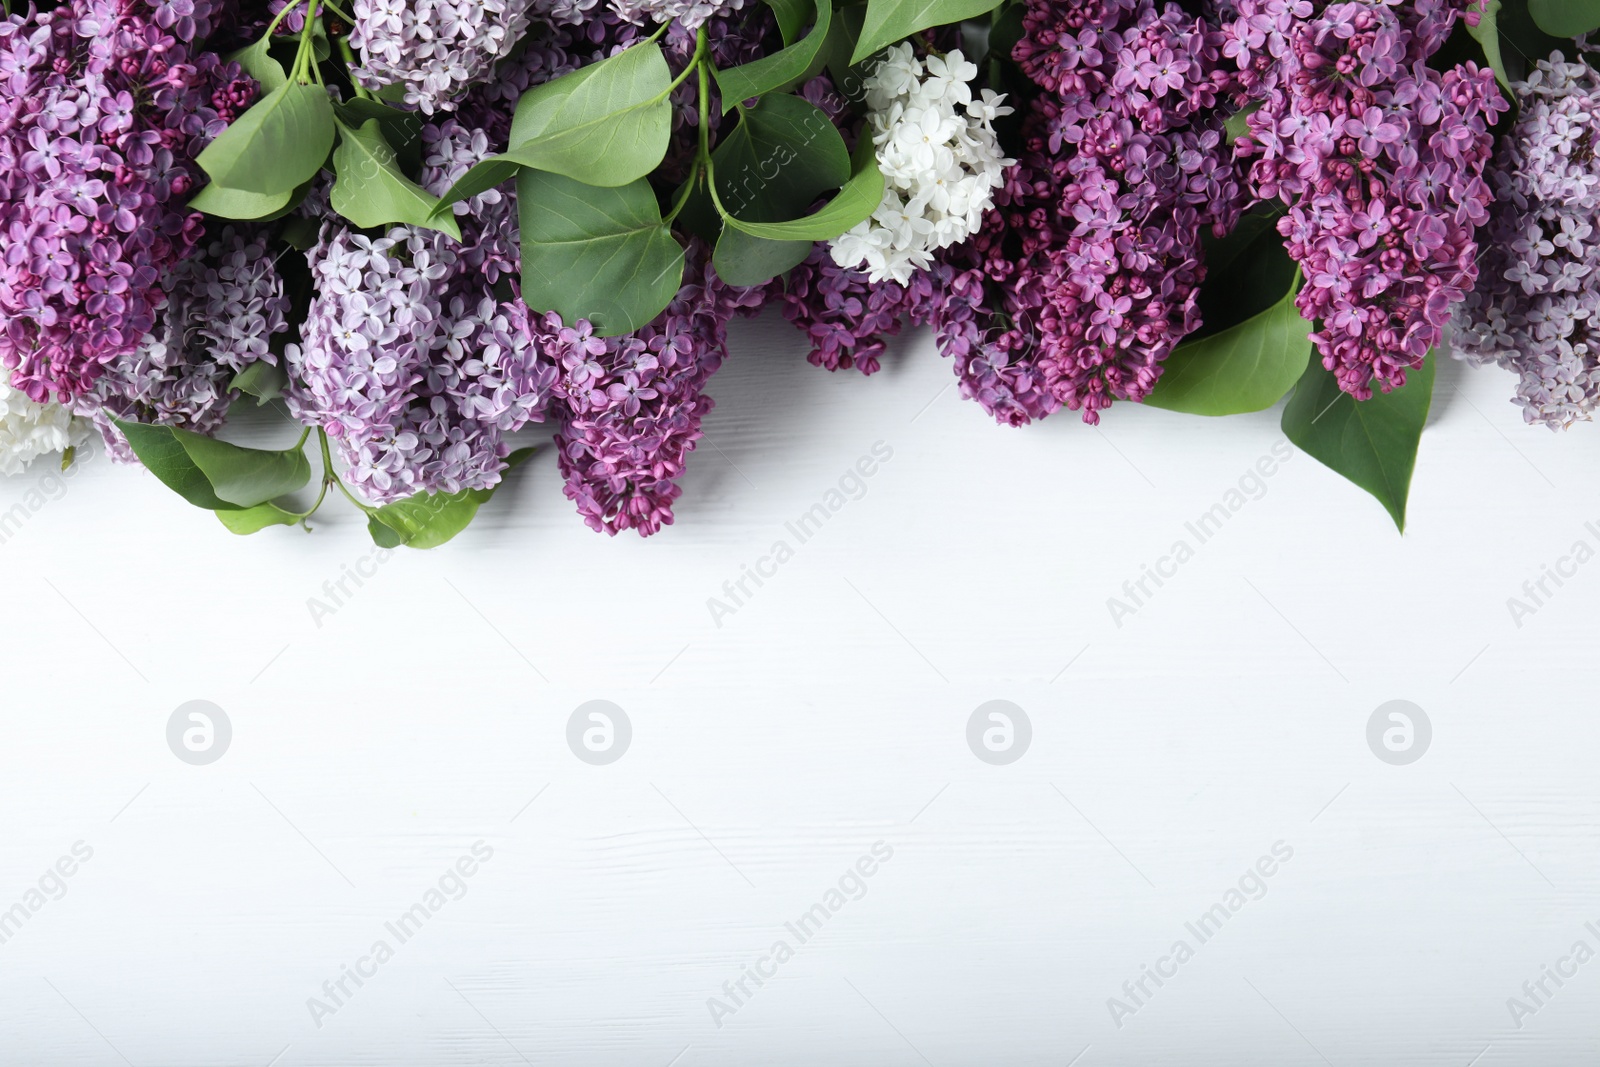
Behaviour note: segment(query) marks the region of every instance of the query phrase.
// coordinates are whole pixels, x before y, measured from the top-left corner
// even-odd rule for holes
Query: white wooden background
[[[673,528],[651,540],[595,536],[573,516],[548,453],[515,479],[469,532],[445,549],[372,563],[363,526],[335,500],[314,535],[280,530],[238,540],[147,477],[95,458],[55,497],[38,468],[0,488],[0,508],[44,502],[6,542],[5,735],[0,745],[0,906],[27,913],[0,947],[0,1064],[33,1065],[897,1065],[1593,1065],[1600,1050],[1600,962],[1560,963],[1600,928],[1600,565],[1584,565],[1518,627],[1506,602],[1580,541],[1600,545],[1600,441],[1587,426],[1562,437],[1522,426],[1503,374],[1444,365],[1404,538],[1372,500],[1299,453],[1120,628],[1105,606],[1280,440],[1276,412],[1215,422],[1119,405],[1096,432],[1066,414],[1021,432],[998,428],[955,394],[948,364],[916,336],[871,380],[809,368],[787,323],[742,324]],[[865,487],[719,628],[706,605],[881,440],[893,451]],[[968,716],[989,700],[1014,701],[1032,720],[1032,746],[1007,766],[982,763],[966,745]],[[173,709],[200,698],[226,710],[232,745],[208,767],[180,762],[165,740]],[[567,747],[568,716],[597,698],[624,708],[634,735],[622,759],[593,767]],[[1395,698],[1423,708],[1434,733],[1423,759],[1394,767],[1367,748],[1368,717]],[[1280,842],[1293,856],[1203,945],[1186,930]],[[892,855],[805,945],[785,931],[880,842]],[[478,843],[493,853],[404,945],[385,930]],[[796,952],[717,1025],[708,1004],[782,939]],[[1195,954],[1120,1021],[1107,1004],[1183,938]],[[395,953],[321,1019],[307,1005],[382,939]],[[374,575],[319,621],[307,602],[356,567]],[[1509,1003],[1550,966],[1577,972],[1515,1020]],[[93,855],[59,883],[46,874],[77,845]]]

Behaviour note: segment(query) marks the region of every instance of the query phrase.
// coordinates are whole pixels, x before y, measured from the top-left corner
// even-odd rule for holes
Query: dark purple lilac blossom
[[[1072,5],[1033,0],[1024,14],[1024,34],[1014,53],[1023,70],[1051,92],[1034,100],[1024,125],[1024,148],[983,231],[945,257],[950,279],[930,319],[945,351],[955,358],[963,392],[1004,423],[1020,425],[1066,406],[1092,424],[1114,399],[1139,400],[1147,395],[1172,349],[1201,323],[1196,298],[1205,273],[1201,255],[1202,232],[1226,233],[1237,222],[1247,199],[1224,137],[1218,103],[1233,85],[1221,53],[1223,38],[1218,28],[1170,3],[1161,9],[1151,0],[1100,0]]]
[[[156,326],[163,303],[162,277],[190,253],[203,236],[202,217],[184,206],[198,182],[194,156],[255,99],[256,85],[235,67],[192,47],[209,32],[214,5],[205,0],[72,0],[50,11],[13,15],[0,21],[0,240],[0,362],[10,369],[13,384],[33,399],[73,400],[89,390],[108,364],[131,355]]]
[[[1425,65],[1470,4],[1468,0],[1361,0],[1333,3],[1308,0],[1234,0],[1235,18],[1226,26],[1224,52],[1237,66],[1243,90],[1260,103],[1236,149],[1249,166],[1250,190],[1263,201],[1281,200],[1289,210],[1278,226],[1307,281],[1297,300],[1303,316],[1319,324],[1312,339],[1343,390],[1360,399],[1404,385],[1407,369],[1420,365],[1477,279],[1479,248],[1474,231],[1488,220],[1493,195],[1483,176],[1493,147],[1489,130],[1507,106],[1490,71],[1469,63],[1441,74]]]
[[[566,492],[591,528],[613,534],[631,528],[646,536],[673,522],[672,504],[682,491],[677,484],[687,457],[703,434],[699,426],[714,404],[703,390],[727,354],[726,324],[736,315],[752,313],[763,303],[763,290],[732,287],[717,278],[703,245],[692,242],[685,283],[669,307],[652,323],[633,334],[612,338],[594,337],[586,320],[567,327],[555,313],[530,317],[533,341],[560,373],[554,394],[561,403],[562,428],[555,439]]]

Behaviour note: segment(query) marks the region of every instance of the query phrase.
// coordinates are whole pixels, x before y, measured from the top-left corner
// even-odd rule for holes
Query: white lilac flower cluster
[[[54,402],[37,403],[6,383],[6,375],[0,375],[0,475],[14,475],[22,472],[32,460],[44,454],[63,451],[82,442],[88,433],[88,423],[72,416],[64,406]]]
[[[1004,184],[1003,171],[1016,161],[1004,157],[993,128],[993,120],[1013,110],[1002,105],[1004,97],[986,88],[976,100],[968,84],[979,72],[958,50],[919,61],[908,42],[891,48],[864,85],[877,161],[886,181],[883,200],[871,217],[831,242],[831,258],[842,267],[863,268],[871,281],[907,283],[915,271],[931,266],[934,252],[964,240],[979,229],[984,214],[993,206],[993,191]]]
[[[1594,281],[1600,268],[1600,158],[1600,74],[1583,62],[1568,63],[1558,52],[1514,86],[1522,105],[1518,121],[1504,142],[1491,176],[1496,188],[1496,201],[1480,282],[1454,317],[1454,353],[1476,365],[1494,363],[1521,376],[1515,399],[1528,423],[1564,429],[1579,421],[1589,421],[1600,402],[1600,288]]]
[[[528,27],[533,0],[354,0],[350,42],[364,60],[351,74],[362,86],[375,91],[391,84],[403,87],[405,102],[427,114],[452,110],[465,89],[489,76],[497,62],[509,55]],[[563,14],[572,14],[583,5],[570,2],[559,4]]]

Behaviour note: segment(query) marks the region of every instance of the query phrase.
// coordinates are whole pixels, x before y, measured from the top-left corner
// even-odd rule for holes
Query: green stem
[[[324,467],[324,485],[331,484],[337,486],[343,495],[356,507],[369,516],[375,513],[376,509],[356,498],[338,477],[334,470],[331,452],[326,432],[319,427],[318,432],[322,459]]]
[[[361,85],[350,72],[359,65],[346,37],[340,36],[337,41],[340,54],[346,65],[346,72],[350,77],[351,85],[357,97],[361,99],[375,99],[375,95]]]
[[[269,40],[280,23],[293,11],[307,0],[291,0],[270,22],[263,36],[262,40]]]
[[[702,27],[697,33],[696,48],[689,62],[665,90],[652,99],[653,104],[665,99],[693,73],[698,70],[702,72],[701,85],[705,84],[704,71],[708,42],[706,29]]]
[[[306,76],[309,71],[318,83],[321,84],[321,76],[315,62],[314,38],[318,0],[309,0],[299,42],[292,79],[308,85],[310,81]]]
[[[701,163],[697,157],[691,169],[690,175],[678,192],[669,211],[663,218],[663,224],[670,227],[686,204],[700,175]]]

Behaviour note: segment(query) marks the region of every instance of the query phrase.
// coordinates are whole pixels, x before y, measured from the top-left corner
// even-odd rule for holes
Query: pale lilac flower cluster
[[[1224,52],[1238,66],[1243,87],[1262,100],[1236,150],[1249,163],[1252,191],[1263,200],[1282,200],[1289,210],[1278,226],[1291,256],[1301,264],[1307,283],[1297,299],[1303,316],[1320,324],[1312,338],[1342,388],[1359,399],[1403,385],[1406,370],[1420,364],[1477,278],[1476,228],[1488,220],[1492,194],[1482,175],[1492,150],[1490,129],[1506,106],[1491,72],[1470,63],[1442,74],[1425,66],[1470,0],[1236,0]]]
[[[72,0],[50,11],[19,14],[0,20],[0,333],[0,357],[14,385],[35,400],[75,398],[90,388],[106,364],[132,352],[157,323],[163,273],[188,255],[203,233],[201,217],[183,206],[198,182],[193,156],[254,100],[256,84],[212,53],[192,51],[192,44],[209,32],[214,5],[205,0]]]
[[[908,42],[891,47],[864,84],[869,131],[885,184],[884,198],[871,216],[831,242],[831,257],[841,266],[863,268],[871,281],[906,284],[915,270],[930,267],[935,253],[975,233],[993,202],[993,190],[1003,183],[1002,172],[1016,161],[1004,157],[993,128],[994,119],[1013,113],[1002,96],[987,88],[975,99],[969,84],[979,72],[958,49],[919,61]]]
[[[156,323],[132,352],[109,362],[88,392],[71,403],[72,411],[92,419],[116,459],[131,462],[134,457],[111,419],[178,426],[208,434],[219,428],[235,395],[229,386],[234,377],[253,362],[277,362],[270,348],[273,336],[286,330],[289,302],[264,230],[248,224],[228,225],[164,274]]]
[[[611,0],[611,9],[625,21],[641,25],[675,22],[691,32],[716,17],[729,15],[744,8],[746,0]]]
[[[762,303],[762,290],[730,287],[716,276],[706,249],[696,241],[690,245],[686,281],[668,308],[653,322],[630,336],[595,338],[586,320],[567,327],[555,313],[531,317],[532,338],[559,374],[555,390],[562,427],[556,439],[566,492],[591,528],[613,534],[630,528],[648,536],[673,521],[673,503],[682,491],[676,482],[702,433],[701,421],[714,405],[704,386],[726,357],[726,325],[735,315],[752,311]]]
[[[405,103],[427,114],[453,110],[459,97],[472,85],[488,78],[497,63],[508,56],[529,27],[532,0],[352,0],[350,42],[363,60],[351,73],[360,84],[374,91],[388,85],[402,86]]]
[[[309,257],[316,287],[299,342],[285,349],[291,374],[290,405],[298,419],[326,430],[348,467],[348,480],[371,501],[385,503],[420,493],[490,488],[499,482],[510,447],[503,438],[531,421],[540,421],[556,375],[531,344],[526,305],[496,285],[518,263],[515,194],[509,188],[492,190],[456,206],[464,241],[418,227],[395,226],[375,238],[352,230],[336,218],[328,218]],[[438,195],[474,163],[491,154],[485,133],[450,120],[425,132],[424,185]]]
[[[1600,397],[1600,241],[1600,74],[1584,62],[1567,62],[1559,52],[1513,86],[1521,105],[1517,123],[1504,139],[1490,173],[1497,195],[1479,284],[1457,311],[1453,332],[1454,353],[1476,364],[1495,363],[1520,376],[1515,399],[1527,421],[1562,430],[1579,421],[1590,421]]]

